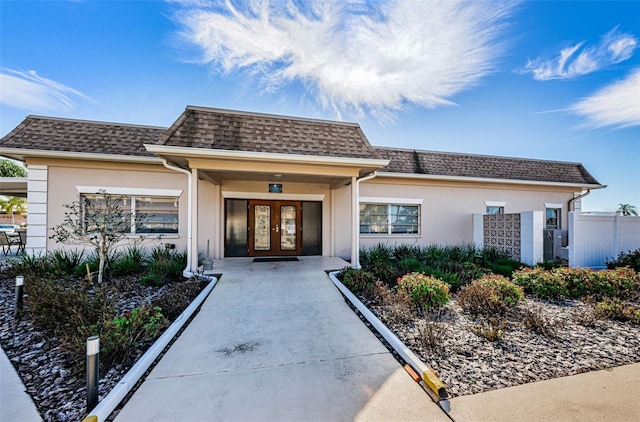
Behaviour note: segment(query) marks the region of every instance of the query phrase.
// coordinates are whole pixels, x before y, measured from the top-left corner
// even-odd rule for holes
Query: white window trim
[[[136,205],[138,197],[153,196],[174,198],[177,200],[183,191],[181,190],[155,189],[127,188],[111,188],[84,186],[75,186],[79,193],[83,195],[92,195],[99,194],[99,190],[103,190],[109,194],[127,196],[131,199],[130,210],[130,214],[132,218],[131,227],[132,232],[124,234],[126,238],[134,238],[138,237],[153,238],[180,238],[179,233],[140,233],[136,232],[136,227],[135,220],[137,212]],[[178,205],[178,225],[180,220],[180,209]],[[90,189],[85,192],[84,189]],[[131,192],[139,192],[137,194]]]
[[[76,186],[77,191],[82,194],[95,194],[102,190],[112,195],[150,196],[171,197],[180,197],[183,191],[184,190],[172,189],[163,189],[143,188],[121,187],[90,186]]]
[[[484,201],[486,207],[502,207],[504,208],[506,204],[506,201]]]
[[[391,205],[422,205],[424,200],[425,199],[419,198],[394,198],[372,197],[360,197],[359,200],[360,203],[388,204]]]
[[[560,203],[545,203],[545,208],[554,209],[563,209],[564,204]]]
[[[361,197],[359,203],[360,204],[379,204],[386,205],[389,213],[389,206],[396,205],[402,205],[419,206],[419,217],[417,227],[419,232],[415,233],[360,233],[360,227],[361,223],[360,212],[358,209],[358,218],[359,222],[357,230],[358,235],[362,237],[373,237],[377,238],[384,237],[412,237],[416,238],[422,236],[422,207],[423,199],[407,199],[391,198],[369,197]],[[389,230],[392,225],[388,223]]]

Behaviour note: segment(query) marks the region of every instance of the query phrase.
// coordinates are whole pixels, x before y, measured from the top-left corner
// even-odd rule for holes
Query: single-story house
[[[27,251],[37,254],[62,247],[49,238],[52,228],[64,221],[65,204],[78,200],[79,195],[95,195],[101,188],[112,194],[125,195],[132,214],[145,213],[149,218],[143,227],[131,226],[130,238],[143,236],[188,251],[188,271],[195,270],[208,249],[212,259],[246,256],[318,255],[343,257],[357,264],[359,248],[379,243],[456,244],[474,241],[472,214],[543,212],[546,228],[564,229],[569,210],[580,209],[580,197],[591,190],[604,187],[579,163],[550,161],[404,149],[372,146],[358,124],[189,106],[169,128],[30,116],[0,140],[0,155],[24,162],[28,169],[27,194],[29,207]]]

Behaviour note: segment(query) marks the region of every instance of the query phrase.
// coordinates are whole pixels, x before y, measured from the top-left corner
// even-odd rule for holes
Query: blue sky
[[[304,117],[358,121],[373,145],[581,162],[607,188],[594,192],[582,202],[584,210],[613,211],[620,202],[640,206],[640,1],[549,1],[515,2],[479,1],[288,1],[5,1],[0,1],[0,135],[6,134],[29,114],[162,126],[170,126],[188,104]]]

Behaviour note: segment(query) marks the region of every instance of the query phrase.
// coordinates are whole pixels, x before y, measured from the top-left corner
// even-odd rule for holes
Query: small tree
[[[101,189],[93,196],[80,196],[79,200],[64,206],[67,210],[62,224],[52,228],[53,233],[50,237],[58,242],[68,244],[81,244],[95,247],[99,257],[98,283],[102,283],[107,258],[125,236],[131,232],[131,225],[143,223],[140,217],[131,215],[130,211],[123,209],[127,197],[112,195]]]
[[[6,199],[0,199],[0,209],[6,213],[11,215],[12,224],[16,224],[15,223],[14,215],[21,215],[25,213],[27,208],[25,198],[11,196]]]
[[[637,216],[638,214],[636,210],[636,207],[630,204],[624,204],[620,203],[618,208],[617,212],[623,216]]]
[[[26,177],[27,175],[25,168],[14,162],[3,158],[0,162],[0,177]]]

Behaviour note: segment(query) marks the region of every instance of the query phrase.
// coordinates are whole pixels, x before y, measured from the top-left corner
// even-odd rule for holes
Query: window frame
[[[123,213],[129,214],[130,220],[129,231],[124,233],[125,236],[130,238],[137,237],[153,237],[176,238],[180,236],[180,222],[181,218],[180,207],[180,197],[183,190],[161,189],[129,188],[115,187],[117,188],[90,186],[76,186],[81,202],[83,197],[100,195],[99,191],[103,191],[110,195],[123,197],[129,204],[123,208]],[[164,199],[167,203],[173,201],[175,204],[175,224],[176,228],[175,231],[140,232],[136,226],[137,220],[137,215],[140,211],[137,206],[138,198]]]
[[[422,200],[395,200],[380,198],[361,198],[359,202],[359,207],[358,211],[359,219],[358,234],[361,236],[370,236],[374,237],[387,236],[420,236],[421,232]],[[380,224],[386,228],[386,232],[362,232],[363,226],[371,226],[371,223],[363,223],[363,208],[368,205],[382,207],[386,208],[385,213],[375,214],[375,216],[385,216],[385,222]],[[397,221],[399,214],[399,209],[393,214],[393,207],[415,207],[417,214],[409,216],[416,219],[416,224],[398,224]],[[416,232],[393,232],[394,227],[415,227]]]
[[[552,207],[545,207],[545,229],[552,230],[561,230],[562,214],[562,208]],[[549,217],[549,211],[554,211],[557,213],[555,217]],[[549,219],[553,219],[557,220],[555,224],[549,224]]]
[[[503,215],[504,213],[504,206],[486,206],[485,210],[485,214],[488,215]],[[491,212],[490,209],[493,209],[498,211],[496,212]]]

